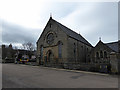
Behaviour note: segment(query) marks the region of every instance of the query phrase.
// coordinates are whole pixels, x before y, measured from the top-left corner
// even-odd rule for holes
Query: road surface
[[[46,68],[38,66],[32,66],[20,64],[3,64],[2,67],[2,87],[5,88],[117,88],[118,86],[118,78],[114,76],[106,75],[98,75],[92,74],[81,72],[76,72],[63,70],[48,68]]]

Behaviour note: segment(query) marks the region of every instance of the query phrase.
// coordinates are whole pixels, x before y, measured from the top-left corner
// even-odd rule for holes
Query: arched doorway
[[[46,53],[47,57],[47,62],[52,62],[53,60],[53,54],[51,50],[48,50],[47,55]]]

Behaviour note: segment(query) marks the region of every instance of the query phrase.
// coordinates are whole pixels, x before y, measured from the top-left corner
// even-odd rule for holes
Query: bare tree
[[[26,48],[26,43],[23,43],[22,46],[25,50]]]
[[[31,51],[35,50],[34,49],[34,45],[30,42],[26,42],[28,43],[23,43],[22,45],[24,49]]]
[[[13,48],[16,50],[19,48],[16,46]]]

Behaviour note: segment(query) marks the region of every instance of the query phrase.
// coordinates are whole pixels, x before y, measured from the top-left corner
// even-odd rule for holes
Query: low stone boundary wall
[[[38,64],[35,62],[27,62],[24,64],[29,65],[36,66]]]
[[[15,60],[13,59],[2,59],[2,63],[14,63]]]
[[[69,69],[79,70],[90,71],[99,71],[99,69],[100,65],[94,64],[64,64],[64,68]]]
[[[57,64],[53,63],[54,64],[50,63],[47,63],[40,66],[50,67],[61,68],[75,70],[79,70],[86,71],[97,72],[108,73],[111,71],[108,71],[108,68],[109,64],[101,64],[103,63],[99,64],[98,62],[98,64],[84,63],[77,63],[79,64],[75,63],[61,63]]]

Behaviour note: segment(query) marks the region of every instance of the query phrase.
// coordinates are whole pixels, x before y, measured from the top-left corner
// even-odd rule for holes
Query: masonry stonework
[[[48,63],[49,62],[55,63],[57,62],[61,62],[63,63],[68,62],[66,63],[73,62],[84,62],[91,61],[86,59],[90,59],[88,57],[88,55],[92,48],[93,48],[92,45],[79,34],[78,34],[75,32],[71,30],[65,26],[56,21],[50,17],[50,18],[41,35],[37,42],[37,52],[38,58],[37,62],[40,64],[42,64],[46,62]],[[51,34],[51,38],[50,36],[49,39],[51,39],[51,43],[50,45],[47,41],[48,38],[47,37]],[[59,44],[61,43],[60,50],[59,48]],[[59,57],[59,55],[61,52],[61,57]],[[52,38],[52,36],[53,37],[53,41]],[[53,33],[53,36],[52,35]],[[50,58],[50,61],[49,60]]]
[[[37,42],[37,63],[40,65],[46,65],[46,64],[51,66],[55,64],[57,65],[61,64],[65,67],[71,69],[77,69],[93,71],[107,72],[110,71],[114,72],[118,72],[117,65],[118,57],[117,59],[118,53],[118,42],[108,43],[104,43],[100,40],[94,48],[82,35],[81,35],[68,28],[50,17],[50,18],[44,29]],[[114,52],[114,55],[110,54]]]

